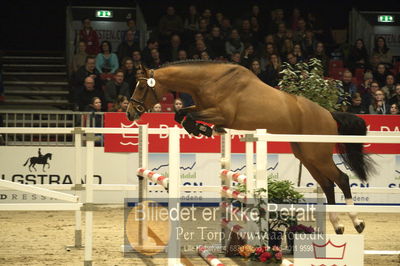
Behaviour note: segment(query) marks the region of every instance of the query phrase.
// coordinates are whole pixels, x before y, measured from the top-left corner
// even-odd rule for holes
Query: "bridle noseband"
[[[136,100],[134,97],[135,92],[129,100],[131,102],[137,104],[135,108],[138,113],[141,114],[145,113],[147,108],[146,107],[144,104],[144,102],[149,91],[151,91],[156,101],[157,102],[158,102],[158,98],[156,94],[155,89],[154,87],[155,83],[153,76],[154,76],[154,72],[152,69],[148,72],[150,72],[150,78],[142,77],[138,78],[138,81],[142,80],[146,80],[146,86],[145,91],[141,99],[140,100]]]

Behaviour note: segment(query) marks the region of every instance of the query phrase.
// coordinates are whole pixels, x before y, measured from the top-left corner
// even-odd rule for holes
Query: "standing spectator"
[[[117,70],[119,66],[118,59],[117,55],[114,53],[112,53],[112,49],[111,44],[109,41],[103,41],[101,44],[101,50],[99,54],[97,55],[96,60],[96,67],[97,71],[101,74],[103,73],[107,74],[109,73],[113,74]]]
[[[400,106],[400,84],[398,83],[397,82],[395,90],[395,94],[389,99],[389,104],[398,104],[396,105]]]
[[[128,27],[127,31],[123,32],[122,37],[121,35],[121,40],[126,40],[126,35],[128,31],[131,31],[133,34],[133,42],[135,46],[139,48],[140,44],[140,32],[137,28],[135,19],[131,18],[127,20],[127,27]]]
[[[267,83],[267,77],[265,72],[261,70],[261,68],[259,60],[255,59],[251,62],[250,70],[259,78],[259,79],[265,83]]]
[[[197,30],[198,32],[199,26],[199,24],[200,16],[197,11],[197,9],[195,5],[190,5],[188,14],[189,13],[184,20],[184,28],[187,33],[189,33],[188,38],[192,38],[192,37]]]
[[[395,103],[390,105],[390,110],[389,114],[394,115],[399,115],[400,113],[399,109],[399,105]]]
[[[386,81],[384,86],[381,88],[384,93],[385,93],[385,97],[386,99],[390,99],[395,93],[395,83],[394,76],[392,74],[388,74],[386,77]]]
[[[121,69],[123,70],[124,74],[124,82],[128,83],[129,93],[131,96],[135,87],[136,81],[136,70],[134,67],[133,61],[132,58],[128,57],[125,57],[122,62],[122,66]]]
[[[374,45],[372,56],[377,56],[379,60],[379,63],[383,63],[384,64],[389,68],[393,67],[392,66],[392,54],[390,50],[387,46],[386,41],[384,37],[377,37],[375,40],[375,47]]]
[[[143,49],[142,54],[141,52],[142,58],[143,60],[146,65],[150,65],[149,64],[152,59],[151,54],[151,50],[153,49],[157,49],[159,48],[159,44],[157,40],[155,39],[150,38],[147,42],[147,46]],[[134,58],[133,58],[134,60],[136,59]]]
[[[232,54],[237,52],[237,53],[241,54],[244,49],[244,45],[240,38],[240,36],[237,30],[238,29],[232,29],[229,39],[225,42],[225,50],[226,54],[230,56]]]
[[[356,68],[365,68],[368,66],[369,60],[368,52],[367,52],[363,39],[357,39],[354,46],[352,46],[349,53],[347,65],[353,72]]]
[[[268,63],[266,67],[266,74],[267,78],[266,83],[271,86],[274,87],[278,86],[279,81],[279,77],[281,69],[281,61],[280,57],[276,54],[272,54],[269,58]]]
[[[108,81],[105,86],[104,92],[105,96],[105,101],[107,105],[112,104],[117,100],[118,96],[123,96],[130,97],[130,91],[128,83],[124,82],[124,71],[120,69],[115,72],[113,80]]]
[[[71,69],[72,67],[72,72],[76,72],[79,68],[85,65],[85,62],[88,55],[86,52],[86,45],[84,41],[80,41],[79,43],[78,50],[74,55],[72,59],[72,64]]]
[[[362,98],[360,94],[358,93],[354,93],[351,97],[351,105],[347,108],[347,112],[357,114],[365,114],[367,113],[362,103]]]
[[[225,57],[225,42],[221,35],[220,28],[216,26],[214,26],[211,31],[211,33],[207,39],[207,46],[213,51],[216,58],[220,58]]]
[[[84,111],[86,108],[91,102],[93,98],[93,97],[97,97],[101,99],[103,99],[103,94],[102,90],[95,87],[95,82],[93,78],[89,76],[85,78],[83,87],[80,92],[76,103],[79,107],[79,111]]]
[[[349,94],[349,98],[350,97],[355,93],[357,92],[357,88],[355,84],[352,83],[352,74],[349,70],[345,70],[343,73],[342,81],[343,87],[342,87],[344,92]]]
[[[389,112],[389,107],[387,103],[385,101],[384,92],[381,90],[379,89],[375,92],[374,97],[372,103],[369,107],[369,114],[388,114]]]
[[[123,58],[131,56],[133,51],[139,49],[139,45],[134,42],[134,33],[132,30],[128,30],[125,35],[125,40],[120,43],[117,50],[118,58],[120,63],[122,63]]]
[[[311,56],[311,58],[316,58],[320,60],[324,70],[324,76],[328,76],[328,65],[329,59],[327,55],[326,54],[324,44],[321,42],[317,42],[316,47],[314,52]]]
[[[90,55],[96,55],[99,51],[99,38],[97,32],[92,28],[91,24],[91,20],[89,18],[85,18],[83,19],[82,20],[82,24],[83,28],[81,29],[79,33],[79,37],[78,41],[82,41],[85,42],[86,46],[86,53]]]
[[[164,42],[165,41],[168,40],[173,33],[178,33],[178,34],[183,32],[183,23],[181,17],[175,14],[175,8],[172,6],[168,6],[166,11],[166,15],[162,16],[159,22],[159,26],[160,36]]]
[[[393,75],[392,74],[389,70],[388,71],[385,64],[381,63],[380,62],[377,66],[376,70],[373,73],[374,78],[377,82],[378,81],[380,87],[386,86],[385,85],[386,81],[386,77],[389,75]]]

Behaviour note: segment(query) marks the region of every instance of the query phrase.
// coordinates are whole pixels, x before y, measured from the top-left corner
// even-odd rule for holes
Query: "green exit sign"
[[[394,22],[393,16],[389,15],[379,15],[378,18],[378,22],[390,23]]]
[[[97,10],[96,13],[96,17],[103,18],[112,18],[113,16],[113,12],[109,10]]]

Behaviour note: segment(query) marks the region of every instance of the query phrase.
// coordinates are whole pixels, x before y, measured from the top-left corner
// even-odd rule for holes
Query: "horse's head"
[[[52,153],[47,153],[45,156],[49,158],[50,161],[52,158]]]
[[[150,69],[142,68],[142,71],[139,70],[136,75],[137,83],[134,91],[129,101],[129,104],[127,110],[127,116],[130,121],[138,120],[142,114],[151,109],[158,101],[158,97],[156,91],[156,81],[154,78],[154,70]]]

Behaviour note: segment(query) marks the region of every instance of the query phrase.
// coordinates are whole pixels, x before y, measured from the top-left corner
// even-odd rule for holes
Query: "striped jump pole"
[[[199,246],[197,250],[198,250],[198,253],[209,265],[214,266],[223,266],[225,265],[204,246]]]
[[[220,177],[223,178],[237,182],[241,184],[246,184],[247,178],[246,176],[236,172],[231,171],[226,169],[222,169],[220,172]]]
[[[167,190],[168,190],[168,185],[169,181],[167,177],[164,176],[150,170],[149,169],[139,168],[137,171],[137,175],[148,179],[155,183],[156,183],[162,186]]]

